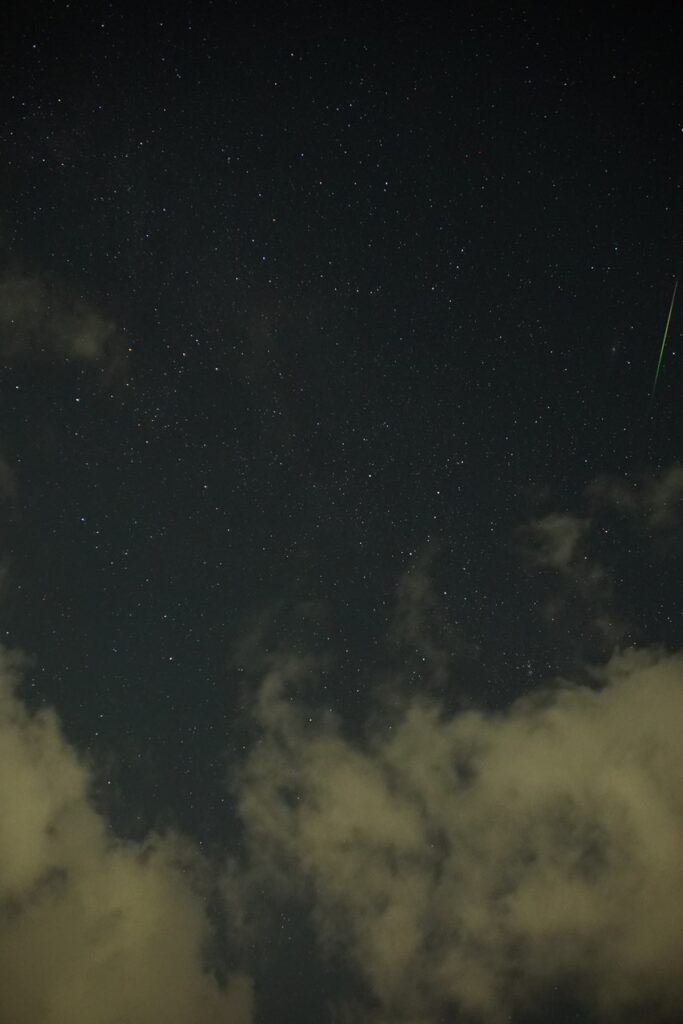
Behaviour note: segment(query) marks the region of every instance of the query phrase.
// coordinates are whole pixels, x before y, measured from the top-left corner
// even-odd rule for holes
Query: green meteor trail
[[[653,399],[659,374],[666,342],[673,310],[678,283],[678,279],[676,279],[674,286],[666,324],[660,350],[651,396]]]

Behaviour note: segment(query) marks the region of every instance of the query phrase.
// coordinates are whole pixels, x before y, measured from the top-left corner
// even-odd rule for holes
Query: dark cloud
[[[642,528],[657,532],[677,530],[683,521],[683,466],[675,463],[657,474],[642,474],[638,477],[627,479],[601,475],[588,489],[589,496],[597,507],[607,507],[625,514]]]
[[[534,520],[521,530],[520,534],[526,541],[526,551],[531,560],[540,566],[552,568],[562,572],[572,572],[580,555],[580,545],[589,528],[589,521],[573,515],[555,513]]]
[[[9,275],[0,280],[0,354],[5,361],[32,360],[42,362],[78,361],[101,364],[111,371],[119,368],[124,359],[124,345],[116,325],[83,299],[72,296],[35,276],[21,275]]]
[[[549,621],[556,622],[571,617],[583,619],[585,627],[607,651],[625,636],[626,628],[617,612],[613,582],[607,569],[596,559],[589,546],[594,524],[591,519],[567,513],[551,513],[531,520],[516,531],[521,553],[530,566],[556,573],[556,583],[545,603],[544,614]]]

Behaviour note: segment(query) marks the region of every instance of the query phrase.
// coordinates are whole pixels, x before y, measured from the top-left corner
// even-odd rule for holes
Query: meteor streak
[[[666,322],[663,338],[661,344],[657,366],[651,395],[651,400],[654,396],[656,387],[661,365],[673,310],[678,283],[678,279],[676,279]]]

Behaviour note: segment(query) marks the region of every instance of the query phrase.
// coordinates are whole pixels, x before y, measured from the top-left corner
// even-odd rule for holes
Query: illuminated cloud
[[[0,776],[5,782],[0,791],[0,1019],[17,1024],[88,1022],[92,1024],[155,1024],[161,1020],[175,1024],[246,1024],[251,1018],[251,989],[246,977],[232,976],[224,990],[206,969],[203,958],[210,935],[202,892],[203,865],[193,847],[174,835],[155,836],[142,843],[117,841],[89,799],[90,771],[63,738],[55,713],[47,709],[30,715],[15,694],[20,669],[15,659],[3,649],[0,653]]]
[[[401,716],[375,722],[363,740],[351,741],[329,719],[322,723],[291,699],[291,691],[311,669],[295,660],[272,661],[261,688],[255,715],[263,735],[250,753],[239,788],[240,809],[250,842],[252,874],[293,893],[306,888],[321,946],[355,970],[377,1012],[349,1011],[354,1020],[437,1022],[450,1012],[474,1021],[505,1022],[514,1011],[540,1005],[555,985],[567,985],[601,1020],[620,1020],[633,1011],[641,1019],[678,1020],[683,1012],[679,950],[683,947],[683,747],[679,741],[683,710],[683,656],[633,649],[613,657],[594,677],[594,687],[559,684],[554,691],[521,700],[502,714],[468,711],[449,717],[431,700],[413,700]]]

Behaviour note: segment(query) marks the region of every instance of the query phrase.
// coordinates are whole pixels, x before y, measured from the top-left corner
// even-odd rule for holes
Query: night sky
[[[0,1024],[643,1024],[683,1020],[683,345],[674,289],[681,267],[681,36],[669,10],[463,4],[441,17],[407,5],[370,5],[357,18],[341,5],[110,5],[26,3],[0,40],[0,604]]]

